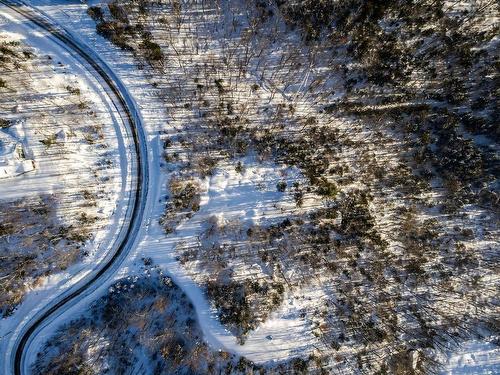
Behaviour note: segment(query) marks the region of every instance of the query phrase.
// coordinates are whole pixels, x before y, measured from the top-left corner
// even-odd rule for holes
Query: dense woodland
[[[204,290],[223,323],[244,343],[247,336],[281,307],[286,296],[303,294],[312,289],[323,293],[301,311],[318,340],[317,348],[279,369],[270,365],[258,369],[262,373],[340,373],[417,374],[438,372],[446,351],[468,339],[498,336],[499,167],[498,86],[498,4],[494,1],[393,0],[380,2],[364,0],[227,1],[119,0],[88,8],[99,33],[127,53],[131,53],[165,104],[164,157],[169,174],[169,196],[161,223],[167,236],[175,236],[176,227],[199,213],[203,184],[222,163],[234,163],[236,172],[244,174],[246,156],[298,168],[303,176],[290,184],[279,182],[275,188],[286,197],[292,197],[296,205],[258,225],[241,224],[236,218],[222,222],[209,217],[195,242],[184,241],[178,245],[178,259]],[[157,325],[162,335],[172,335],[160,316],[149,309],[140,312],[147,325]],[[109,345],[118,345],[115,336],[106,334]],[[119,336],[124,340],[136,340],[133,332]],[[157,288],[147,280],[141,281],[142,288]],[[85,319],[78,326],[85,327],[92,323]],[[175,373],[163,367],[157,373]],[[247,272],[257,264],[258,272]]]

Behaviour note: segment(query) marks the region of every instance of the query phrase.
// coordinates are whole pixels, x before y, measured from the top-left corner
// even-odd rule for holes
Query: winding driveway
[[[1,3],[7,6],[28,20],[46,31],[66,49],[85,64],[93,75],[106,90],[108,95],[119,114],[124,124],[128,126],[133,140],[136,159],[134,186],[135,190],[131,199],[131,206],[128,211],[130,215],[125,224],[121,227],[112,251],[106,257],[94,270],[64,293],[57,297],[47,306],[36,314],[20,331],[15,340],[10,359],[10,369],[16,375],[21,375],[24,367],[24,354],[38,330],[44,327],[45,323],[56,316],[63,308],[75,303],[79,297],[91,292],[95,286],[99,285],[112,276],[133,246],[142,224],[148,192],[149,174],[147,146],[141,118],[135,102],[122,82],[103,60],[87,46],[74,37],[70,32],[54,23],[50,17],[21,1],[7,0],[0,0]]]

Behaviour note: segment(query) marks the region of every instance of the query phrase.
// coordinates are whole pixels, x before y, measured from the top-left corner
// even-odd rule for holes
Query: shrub
[[[87,13],[94,21],[103,21],[103,19],[104,15],[102,10],[101,7],[97,6],[92,6],[88,8]]]
[[[8,120],[1,118],[0,119],[0,128],[3,129],[10,128],[8,127],[12,126],[12,122]]]
[[[70,85],[66,86],[66,89],[70,94],[79,96],[81,93],[80,89],[75,87],[69,86]]]
[[[287,182],[285,181],[279,181],[276,186],[278,192],[285,192],[287,187]]]
[[[52,146],[52,145],[56,143],[57,135],[55,134],[53,134],[42,140],[39,141],[46,146],[48,148]]]
[[[127,23],[128,23],[128,18],[126,10],[115,1],[112,1],[114,2],[108,4],[108,7],[112,17],[122,22]]]
[[[323,197],[328,198],[335,198],[338,193],[338,188],[336,184],[332,182],[327,181],[326,178],[320,178],[316,184],[317,186],[316,190],[317,194]]]
[[[145,39],[147,40],[143,40],[142,46],[146,51],[145,50],[145,55],[146,59],[150,62],[156,62],[162,60],[164,56],[161,50],[161,46],[156,43],[152,41]]]

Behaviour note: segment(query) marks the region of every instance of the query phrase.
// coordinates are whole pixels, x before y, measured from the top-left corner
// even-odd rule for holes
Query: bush
[[[3,129],[10,128],[8,127],[12,126],[12,122],[8,120],[1,118],[0,119],[0,128]]]
[[[103,21],[103,19],[104,15],[102,10],[101,7],[97,6],[92,6],[88,8],[87,13],[94,21]]]
[[[56,143],[57,135],[55,134],[52,135],[42,140],[40,140],[40,143],[44,144],[47,148],[51,147],[52,145]]]
[[[338,193],[338,188],[336,184],[332,182],[327,181],[326,178],[322,178],[320,179],[319,179],[316,185],[317,185],[316,191],[318,195],[319,195],[326,198],[335,198]]]
[[[161,61],[164,57],[163,53],[162,53],[160,45],[152,41],[145,39],[147,40],[143,40],[142,46],[146,51],[145,57],[150,63],[153,62]]]
[[[278,192],[285,192],[287,187],[287,182],[285,181],[281,181],[277,183],[276,187]]]
[[[119,5],[116,1],[112,1],[114,2],[108,4],[108,7],[112,17],[122,22],[127,23],[128,23],[128,18],[127,13],[123,7]]]

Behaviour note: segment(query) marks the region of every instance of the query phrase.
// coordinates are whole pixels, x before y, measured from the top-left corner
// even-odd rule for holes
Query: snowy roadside
[[[51,56],[58,64],[58,69],[51,78],[40,83],[35,79],[32,83],[42,90],[55,90],[60,86],[75,84],[94,105],[106,130],[102,136],[109,150],[107,155],[109,162],[113,167],[106,170],[105,182],[99,187],[106,190],[107,196],[99,201],[99,214],[107,219],[84,248],[88,256],[81,262],[69,267],[65,271],[47,277],[41,286],[29,292],[24,300],[15,311],[13,315],[0,321],[0,349],[5,359],[9,354],[16,336],[27,321],[38,311],[47,305],[55,297],[79,281],[106,257],[121,227],[124,223],[128,205],[131,181],[131,152],[128,134],[111,102],[100,85],[87,69],[64,49],[36,27],[23,19],[7,8],[2,6],[0,15],[2,23],[2,34],[21,40],[40,54]],[[90,172],[89,167],[96,162],[92,156],[81,159],[78,147],[70,142],[67,146],[69,156],[62,164],[60,160],[47,158],[38,160],[37,169],[21,176],[0,180],[0,188],[2,199],[17,199],[43,193],[77,192],[81,187],[78,183],[81,179],[85,179]],[[24,125],[24,137],[29,140],[33,130]],[[1,361],[7,366],[9,361]]]

